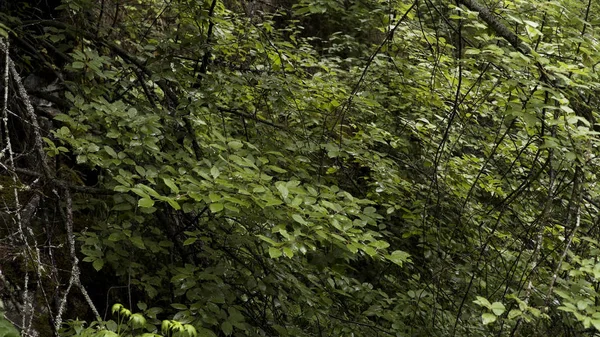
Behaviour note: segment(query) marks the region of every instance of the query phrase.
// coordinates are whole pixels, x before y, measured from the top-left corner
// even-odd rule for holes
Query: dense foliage
[[[597,213],[600,209],[598,118],[600,80],[596,68],[600,60],[596,33],[600,15],[598,3],[569,0],[499,1],[383,1],[90,0],[0,2],[2,88],[1,163],[0,293],[6,312],[0,323],[0,336],[15,334],[15,325],[23,336],[500,336],[593,336],[600,328],[600,244]]]

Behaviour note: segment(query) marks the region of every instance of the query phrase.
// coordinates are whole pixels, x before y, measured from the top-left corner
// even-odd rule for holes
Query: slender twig
[[[36,114],[28,94],[23,84],[20,76],[12,59],[8,55],[6,58],[6,62],[14,81],[17,86],[18,92],[25,106],[25,112],[26,112],[30,122],[33,126],[32,131],[34,135],[34,147],[45,176],[49,178],[52,174],[47,162],[45,153],[43,149],[42,138],[39,125]],[[0,41],[0,49],[4,50],[7,56],[8,54],[8,45]]]
[[[212,0],[208,13],[209,26],[207,30],[206,45],[206,50],[203,56],[196,82],[195,87],[199,87],[201,81],[203,76],[207,73],[209,62],[210,64],[211,52],[211,47],[210,45],[212,41],[212,33],[215,23],[213,18],[217,0]]]
[[[12,148],[11,139],[9,132],[8,117],[8,91],[10,87],[9,77],[11,60],[9,53],[9,42],[0,39],[0,47],[3,51],[5,55],[4,84],[4,94],[3,101],[2,118],[4,126],[6,142],[6,147],[9,154],[8,162],[10,167],[14,169],[14,153]],[[23,256],[30,256],[31,247],[25,234],[20,210],[21,208],[18,189],[18,177],[14,174],[12,174],[14,200],[16,212],[15,213],[19,237],[23,243]],[[22,295],[23,299],[22,321],[21,325],[22,329],[21,333],[24,335],[29,335],[30,325],[27,319],[30,318],[33,311],[33,305],[30,300],[28,289],[29,277],[29,272],[25,270],[23,291]],[[30,309],[31,313],[26,312]]]
[[[80,276],[79,261],[76,255],[75,237],[73,229],[73,211],[72,198],[68,188],[62,188],[62,198],[65,202],[65,210],[60,209],[64,219],[67,233],[67,241],[69,245],[69,253],[71,258],[72,264],[71,274],[68,286],[59,304],[59,309],[55,321],[55,330],[58,331],[62,322],[62,315],[67,301],[67,297],[73,285],[77,286],[97,320],[101,320],[101,316],[82,283],[81,284]],[[54,190],[55,194],[60,196],[58,192]]]

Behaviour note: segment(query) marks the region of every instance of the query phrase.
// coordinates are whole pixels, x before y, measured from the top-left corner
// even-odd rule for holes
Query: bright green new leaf
[[[506,310],[504,305],[500,302],[495,302],[491,304],[491,309],[493,313],[497,316],[498,316],[502,315],[505,311]]]
[[[292,249],[289,247],[284,247],[283,249],[283,253],[287,256],[285,257],[292,258],[294,254]]]
[[[480,317],[482,317],[482,321],[484,325],[486,325],[495,322],[497,318],[496,319],[496,315],[489,313],[485,313]]]
[[[474,302],[474,303],[484,307],[491,310],[492,308],[492,304],[485,298],[480,296],[476,296],[476,300],[472,302]]]

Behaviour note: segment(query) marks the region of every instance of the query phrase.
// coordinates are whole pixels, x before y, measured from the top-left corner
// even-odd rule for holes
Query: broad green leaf
[[[110,147],[108,146],[104,146],[104,149],[111,157],[116,158],[118,157],[117,153]]]
[[[512,309],[508,314],[508,319],[511,320],[522,315],[522,311],[517,309]]]
[[[238,150],[242,148],[243,146],[243,144],[239,141],[230,141],[227,146],[234,150]]]
[[[287,187],[284,183],[280,182],[276,184],[276,188],[277,188],[281,195],[283,199],[287,198],[289,192]]]
[[[134,327],[139,328],[145,326],[147,321],[146,320],[140,313],[136,313],[131,315],[130,319],[129,319]]]
[[[144,249],[146,248],[143,240],[142,237],[138,236],[134,236],[130,238],[131,241],[134,245],[135,246],[140,249]]]
[[[100,258],[98,259],[97,259],[93,262],[93,266],[96,271],[100,271],[104,265],[104,260]]]
[[[498,316],[502,315],[505,311],[506,310],[504,305],[500,302],[495,302],[491,304],[491,309],[493,313],[497,316]]]
[[[292,258],[294,254],[292,249],[289,247],[284,247],[283,249],[283,253],[287,256],[285,257]]]
[[[407,253],[403,251],[398,250],[393,252],[389,255],[384,256],[392,262],[397,265],[402,267],[405,262],[409,262],[410,260],[410,255]]]
[[[154,200],[153,200],[149,198],[142,198],[138,200],[138,206],[146,208],[151,207],[154,205]]]
[[[268,251],[271,258],[277,258],[281,256],[282,255],[282,251],[280,249],[273,247],[269,247]]]
[[[210,171],[212,176],[214,179],[218,178],[220,174],[220,170],[215,166],[213,166]]]
[[[492,304],[485,298],[480,296],[476,296],[476,300],[472,302],[474,302],[474,303],[484,307],[491,310],[492,308]]]
[[[224,321],[221,325],[221,329],[224,334],[228,336],[232,334],[233,330],[233,326],[232,326],[231,322],[228,321]]]
[[[496,321],[496,315],[489,313],[485,313],[480,317],[482,317],[482,321],[484,325],[486,325],[492,323]]]
[[[217,213],[223,210],[224,206],[222,203],[211,203],[210,205],[210,209],[212,213]]]
[[[372,247],[363,245],[363,246],[360,247],[361,249],[362,250],[370,256],[373,257],[377,255],[377,251],[373,248]]]
[[[380,240],[369,243],[368,244],[378,249],[384,249],[389,247],[391,245],[385,241]]]

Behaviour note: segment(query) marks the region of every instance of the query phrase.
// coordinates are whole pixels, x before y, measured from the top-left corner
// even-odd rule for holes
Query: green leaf
[[[123,237],[123,234],[120,232],[114,232],[116,233],[111,233],[108,238],[108,240],[112,242],[116,242],[120,241]]]
[[[484,325],[486,325],[492,323],[496,321],[496,316],[493,314],[489,313],[486,313],[482,314],[482,320]]]
[[[104,260],[102,259],[96,259],[92,264],[94,268],[96,271],[100,271],[104,265]]]
[[[370,256],[373,257],[377,255],[377,251],[373,248],[369,246],[364,246],[364,244],[361,248],[362,250]]]
[[[118,158],[118,154],[110,147],[108,146],[104,146],[104,150],[112,157],[114,158]]]
[[[307,223],[301,215],[297,214],[293,214],[292,217],[295,221],[301,224],[306,225]]]
[[[172,179],[168,178],[163,178],[164,183],[170,188],[173,193],[177,194],[179,193],[179,189],[175,184]]]
[[[136,172],[142,177],[144,177],[146,175],[146,171],[145,170],[142,166],[136,165],[135,168]]]
[[[139,207],[148,208],[153,206],[155,202],[152,199],[148,198],[142,198],[138,200],[138,205]]]
[[[129,320],[132,323],[133,327],[138,328],[145,326],[146,322],[146,319],[139,313],[134,313],[136,314],[132,314]]]
[[[557,309],[567,312],[573,312],[573,313],[577,312],[576,308],[574,307],[562,306],[558,306]]]
[[[272,245],[277,245],[278,243],[272,239],[263,235],[257,235],[257,237],[266,242],[267,242]]]
[[[229,316],[228,320],[232,322],[242,322],[244,321],[244,317],[240,311],[234,307],[230,307],[226,310],[228,310]]]
[[[196,237],[192,237],[187,239],[183,242],[184,247],[185,246],[190,245],[196,242],[197,240],[197,238]]]
[[[213,178],[216,179],[220,174],[220,170],[215,166],[213,166],[210,171]]]
[[[284,247],[283,249],[283,253],[287,256],[285,257],[292,258],[294,254],[292,249],[289,247]]]
[[[181,208],[181,207],[177,201],[171,198],[165,198],[168,204],[176,210],[180,210]]]
[[[120,311],[123,307],[123,305],[118,303],[114,304],[111,308],[111,313],[114,315]]]
[[[511,320],[522,315],[522,311],[517,309],[512,309],[508,314],[508,319]]]
[[[287,187],[286,187],[285,183],[279,182],[276,185],[276,187],[280,193],[283,199],[287,198],[289,192]]]
[[[283,202],[279,199],[275,198],[270,195],[267,195],[265,199],[266,203],[266,206],[274,206],[281,205]]]
[[[141,236],[134,236],[130,238],[131,241],[137,248],[144,249],[146,248],[144,244],[143,240]]]
[[[210,209],[212,213],[217,213],[223,210],[224,209],[224,205],[221,203],[213,203],[211,204],[210,205]]]
[[[221,325],[221,330],[222,330],[224,334],[228,336],[232,334],[233,330],[233,328],[232,324],[228,321],[224,321]]]
[[[197,329],[198,335],[198,337],[217,337],[217,335],[212,331],[208,329],[200,327],[200,328]]]
[[[410,260],[410,255],[403,251],[397,250],[388,255],[384,256],[389,260],[397,265],[402,267],[405,262],[409,262]]]
[[[474,302],[474,303],[484,307],[491,310],[492,308],[492,304],[485,298],[480,296],[476,296],[476,300],[472,302]]]
[[[193,337],[197,337],[198,335],[197,331],[193,325],[189,324],[185,324],[184,326],[184,330],[187,334],[188,336]]]
[[[129,190],[133,192],[142,198],[146,198],[150,199],[150,196],[144,191],[140,188],[136,187],[130,188],[131,189]]]
[[[491,304],[491,309],[493,313],[497,316],[498,316],[502,315],[505,311],[505,306],[500,302],[495,302]]]
[[[277,258],[281,256],[282,255],[282,251],[281,250],[274,247],[269,247],[268,251],[271,258]]]
[[[167,320],[163,320],[161,326],[161,331],[163,334],[167,334],[169,331],[171,327],[171,322]]]
[[[388,242],[380,240],[378,240],[370,243],[368,244],[378,249],[384,249],[389,247],[390,246]]]
[[[243,146],[242,142],[238,141],[231,141],[228,143],[228,147],[234,150],[238,150],[242,148]]]

